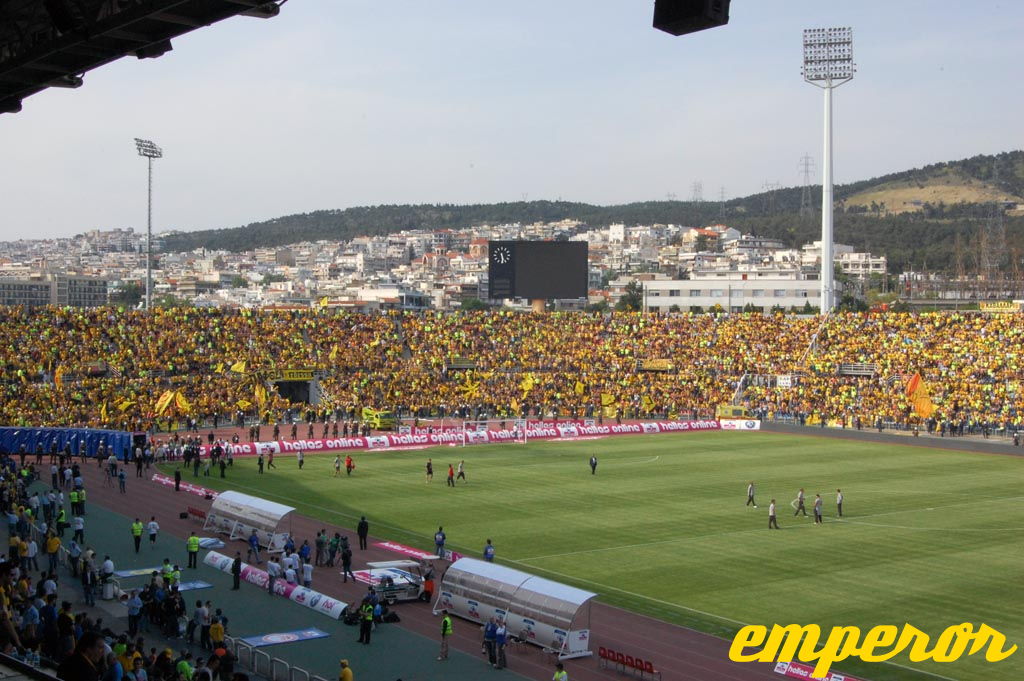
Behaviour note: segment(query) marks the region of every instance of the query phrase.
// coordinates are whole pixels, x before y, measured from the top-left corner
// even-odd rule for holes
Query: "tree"
[[[246,278],[239,275],[234,275],[231,280],[230,285],[233,288],[244,288],[248,286],[248,281]]]
[[[608,302],[603,299],[598,302],[586,305],[584,309],[586,312],[595,313],[603,313],[608,311],[609,307]]]
[[[263,276],[262,283],[263,285],[267,285],[273,283],[278,283],[287,281],[287,279],[284,275],[268,273]]]
[[[142,286],[136,283],[125,283],[117,290],[111,293],[109,302],[113,305],[123,306],[133,308],[137,306],[142,300],[144,293]]]
[[[642,309],[643,305],[643,291],[640,283],[634,280],[628,283],[623,294],[620,298],[615,307],[616,311],[638,311]]]
[[[694,241],[694,252],[706,252],[709,248],[709,244],[708,235],[701,233],[699,233]]]
[[[678,304],[674,304],[669,307],[669,312],[672,313],[676,313],[681,312],[681,308]]]
[[[469,298],[461,301],[460,305],[460,309],[466,311],[478,311],[487,310],[491,307],[487,303],[477,298]]]

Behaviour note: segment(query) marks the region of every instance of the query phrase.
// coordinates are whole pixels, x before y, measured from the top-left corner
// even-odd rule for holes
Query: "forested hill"
[[[802,188],[792,187],[726,201],[724,205],[717,202],[651,201],[612,206],[556,201],[538,201],[464,205],[388,205],[320,211],[291,215],[235,228],[178,233],[164,237],[164,251],[187,251],[202,247],[236,251],[315,240],[347,240],[360,235],[381,235],[408,229],[463,229],[483,224],[550,222],[570,218],[598,228],[612,223],[639,224],[669,223],[698,226],[721,221],[744,232],[783,239],[790,246],[816,239],[819,217],[798,217]],[[953,243],[959,231],[962,243],[969,244],[991,210],[991,200],[1024,201],[1024,151],[1015,151],[923,167],[836,187],[836,241],[888,255],[893,268],[913,267],[944,268],[951,262]],[[1006,220],[1008,248],[1024,248],[1024,220],[1011,214]],[[913,198],[915,189],[926,199],[912,202],[914,210],[897,211],[891,197]],[[820,207],[821,185],[811,187],[813,208]],[[963,196],[986,198],[976,203],[951,200]]]

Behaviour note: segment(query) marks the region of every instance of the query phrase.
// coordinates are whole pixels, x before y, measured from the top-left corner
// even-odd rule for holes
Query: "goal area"
[[[462,422],[461,439],[462,446],[487,442],[487,440],[479,437],[479,435],[490,431],[506,432],[509,436],[501,440],[505,442],[512,442],[524,445],[528,441],[527,421],[522,419],[489,419],[487,420],[467,420]]]

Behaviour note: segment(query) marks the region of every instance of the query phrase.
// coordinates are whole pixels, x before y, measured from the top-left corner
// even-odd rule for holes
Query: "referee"
[[[769,511],[769,529],[781,529],[778,525],[776,515],[776,502],[774,498],[770,500]]]

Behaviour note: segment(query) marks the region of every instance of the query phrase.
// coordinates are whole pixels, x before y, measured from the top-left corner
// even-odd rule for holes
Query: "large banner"
[[[521,433],[513,427],[501,430],[468,431],[464,434],[461,429],[447,429],[437,432],[423,431],[404,433],[391,433],[362,437],[329,438],[230,444],[226,447],[236,456],[306,452],[342,452],[356,450],[371,450],[410,447],[427,447],[447,444],[460,445],[465,437],[466,444],[516,442]],[[527,439],[565,439],[715,430],[722,428],[717,420],[695,420],[691,421],[661,421],[600,425],[582,421],[571,421],[555,423],[531,422],[526,426]],[[205,455],[210,448],[203,446],[202,450]]]
[[[327,596],[319,592],[297,585],[289,584],[282,578],[275,580],[274,593],[289,599],[296,603],[312,609],[333,619],[340,619],[345,609],[347,604]],[[267,572],[242,562],[240,579],[266,590],[270,579]],[[205,564],[226,573],[230,573],[234,558],[209,550],[204,559]]]

